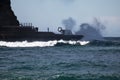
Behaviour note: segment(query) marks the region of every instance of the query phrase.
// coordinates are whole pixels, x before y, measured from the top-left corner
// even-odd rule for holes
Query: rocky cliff
[[[9,0],[0,0],[0,26],[18,26],[19,24],[19,20],[18,22],[17,18],[11,8],[11,1]]]

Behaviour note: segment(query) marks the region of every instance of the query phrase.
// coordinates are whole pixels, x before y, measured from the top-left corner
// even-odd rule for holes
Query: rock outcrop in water
[[[18,22],[17,18],[11,8],[11,1],[9,0],[0,0],[0,27],[3,26],[18,26],[19,24],[19,20]]]

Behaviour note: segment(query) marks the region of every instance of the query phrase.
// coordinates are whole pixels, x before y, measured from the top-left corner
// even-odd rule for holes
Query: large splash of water
[[[80,26],[78,31],[74,32],[76,36],[77,35],[82,35],[85,37],[81,40],[85,41],[83,40],[88,41],[99,40],[103,40],[103,38],[102,33],[105,28],[105,26],[100,22],[101,21],[96,18],[95,17],[92,24],[86,23],[82,23]],[[76,22],[72,17],[69,18],[62,21],[62,22],[66,30],[70,30],[72,33],[73,29],[75,29],[76,23]]]
[[[94,40],[101,40],[102,38],[102,36],[100,32],[91,25],[87,23],[84,23],[80,25],[80,30],[76,32],[76,35],[81,35],[79,34],[83,35],[84,35],[83,41],[84,40],[91,40],[89,41]]]
[[[67,44],[74,45],[78,44],[81,45],[85,45],[89,43],[89,41],[70,41],[58,40],[60,41],[55,40],[53,41],[45,41],[47,42],[43,41],[38,41],[30,42],[26,41],[18,42],[12,42],[0,41],[0,47],[4,46],[5,47],[48,47],[57,45],[58,43]]]
[[[72,32],[72,30],[76,24],[76,21],[71,17],[69,17],[69,18],[62,21],[62,23],[64,26],[66,30],[71,30]]]
[[[103,40],[102,32],[105,28],[105,26],[99,21],[97,20],[99,19],[94,18],[94,20],[93,24],[84,23],[80,25],[80,30],[79,30],[74,34],[80,35],[78,34],[84,35],[83,41],[84,40],[90,40],[88,41],[97,40]]]

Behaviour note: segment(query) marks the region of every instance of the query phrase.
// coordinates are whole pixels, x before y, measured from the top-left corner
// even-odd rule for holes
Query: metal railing
[[[20,23],[20,25],[18,26],[25,27],[29,27],[27,26],[32,27],[33,27],[32,23]]]

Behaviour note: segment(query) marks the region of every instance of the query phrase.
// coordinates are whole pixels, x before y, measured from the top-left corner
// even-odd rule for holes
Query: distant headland
[[[15,25],[13,26],[19,26],[19,20],[18,22],[17,18],[11,8],[11,1],[9,0],[0,0],[0,27],[3,26],[9,26],[7,25],[11,26]]]

